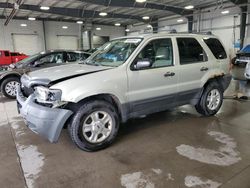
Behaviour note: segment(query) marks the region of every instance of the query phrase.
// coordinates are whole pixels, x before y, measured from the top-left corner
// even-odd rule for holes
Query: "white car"
[[[21,86],[18,90],[17,98],[19,111],[30,129],[53,142],[57,141],[63,127],[67,125],[72,141],[81,149],[87,151],[95,151],[106,147],[112,143],[117,135],[120,122],[125,122],[129,119],[166,110],[167,109],[187,104],[191,104],[195,106],[198,112],[205,116],[212,116],[218,112],[223,102],[223,93],[229,85],[231,78],[229,71],[229,59],[221,43],[215,36],[209,35],[185,34],[167,34],[161,33],[144,36],[124,37],[110,41],[81,64],[68,65],[40,70],[26,74],[21,79]]]

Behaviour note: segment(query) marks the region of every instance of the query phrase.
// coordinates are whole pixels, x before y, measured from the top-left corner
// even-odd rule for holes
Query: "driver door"
[[[175,66],[174,58],[174,54],[173,46],[171,38],[163,38],[161,39],[155,39],[148,42],[144,48],[140,51],[135,60],[131,66],[128,71],[129,87],[128,96],[130,108],[131,117],[136,116],[148,114],[161,111],[174,106],[175,104],[177,90],[178,76],[178,72]],[[151,66],[145,69],[141,70],[133,70],[133,64],[139,60],[146,60],[151,62]]]

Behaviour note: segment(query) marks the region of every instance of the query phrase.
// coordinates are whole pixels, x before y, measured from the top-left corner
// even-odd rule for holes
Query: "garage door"
[[[12,34],[14,50],[15,51],[27,54],[27,55],[31,55],[40,52],[41,50],[38,45],[38,35],[34,34]]]
[[[76,36],[64,36],[62,35],[58,36],[60,35],[57,36],[58,42],[58,49],[76,50],[77,50],[78,46],[78,37]]]

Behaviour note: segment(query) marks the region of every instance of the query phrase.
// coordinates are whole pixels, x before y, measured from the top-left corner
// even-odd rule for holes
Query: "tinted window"
[[[148,43],[138,55],[136,60],[148,60],[152,63],[151,67],[153,68],[162,67],[172,66],[173,64],[173,52],[172,43],[171,39],[157,39],[159,40],[154,40]]]
[[[192,63],[203,62],[207,61],[207,57],[205,52],[201,46],[196,39],[192,38],[177,38],[177,41],[179,50],[180,60],[180,64],[188,64]]]
[[[224,48],[219,40],[215,38],[211,38],[207,39],[204,39],[204,41],[207,45],[213,54],[217,59],[226,59],[227,57],[227,55]]]
[[[37,65],[43,65],[55,63],[57,64],[64,63],[63,57],[63,53],[52,53],[54,54],[50,54],[45,56],[40,59],[41,60],[39,60],[35,62],[39,64]]]
[[[72,62],[81,61],[86,59],[91,55],[87,54],[78,52],[68,52],[67,55],[67,60],[68,62]]]
[[[10,55],[8,51],[4,51],[5,56],[9,56]]]

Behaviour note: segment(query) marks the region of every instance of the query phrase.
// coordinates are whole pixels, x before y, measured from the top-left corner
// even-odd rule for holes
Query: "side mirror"
[[[143,60],[138,60],[134,65],[134,69],[137,70],[145,69],[151,67],[151,63],[149,59],[141,59]]]

